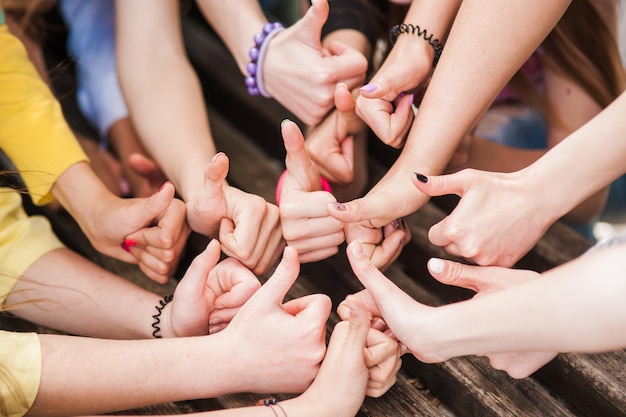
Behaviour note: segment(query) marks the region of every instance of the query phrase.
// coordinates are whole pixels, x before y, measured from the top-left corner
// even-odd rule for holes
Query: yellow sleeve
[[[25,272],[35,261],[48,252],[63,246],[53,232],[47,219],[42,216],[28,216],[23,209],[21,197],[16,191],[8,188],[0,188],[0,304],[3,303],[15,284]]]
[[[64,119],[60,106],[47,85],[41,79],[30,61],[24,48],[20,41],[10,33],[6,25],[0,25],[0,146],[16,167],[23,179],[35,204],[44,204],[50,202],[53,198],[50,191],[58,177],[73,164],[88,160],[78,142]]]
[[[41,348],[37,334],[33,333],[16,333],[4,331],[0,331],[0,400],[4,403],[9,417],[21,417],[28,411],[34,402],[37,394],[40,382],[42,361],[41,354]]]

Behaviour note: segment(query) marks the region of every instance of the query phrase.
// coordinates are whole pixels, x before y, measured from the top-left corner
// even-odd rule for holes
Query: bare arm
[[[158,6],[149,0],[129,1],[116,1],[116,26],[119,78],[129,109],[131,117],[146,147],[164,171],[167,177],[173,181],[178,192],[188,201],[203,189],[204,169],[216,152],[201,91],[201,86],[185,54],[179,22],[178,2],[169,0],[159,2]]]
[[[346,204],[342,211],[329,207],[334,216],[345,221],[356,221],[370,219],[375,226],[381,226],[415,211],[425,203],[428,197],[412,188],[411,177],[413,172],[438,173],[443,171],[462,137],[473,126],[508,80],[537,47],[557,22],[569,4],[568,0],[561,0],[547,4],[539,1],[498,4],[485,0],[465,0],[462,4],[452,27],[444,50],[411,129],[405,146],[400,157],[379,183],[361,200]],[[526,23],[530,21],[534,22],[532,32]]]

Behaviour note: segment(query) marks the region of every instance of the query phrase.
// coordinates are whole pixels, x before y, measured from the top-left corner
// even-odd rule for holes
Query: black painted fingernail
[[[415,173],[417,180],[423,183],[427,183],[428,181],[428,177],[424,175],[419,173]]]

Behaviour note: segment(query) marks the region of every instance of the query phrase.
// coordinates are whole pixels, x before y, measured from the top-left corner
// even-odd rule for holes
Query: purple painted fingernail
[[[366,84],[360,88],[360,90],[368,92],[373,92],[377,90],[378,88],[379,87],[375,84]]]
[[[330,203],[336,210],[341,211],[345,211],[347,210],[347,206],[345,204],[337,202],[333,202],[331,203]]]

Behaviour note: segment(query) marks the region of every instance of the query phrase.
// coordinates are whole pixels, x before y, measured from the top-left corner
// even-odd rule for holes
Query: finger
[[[381,244],[376,247],[371,257],[372,263],[374,266],[380,269],[384,269],[390,265],[400,254],[404,246],[405,240],[407,234],[405,230],[400,229],[393,232],[389,235],[385,237]]]
[[[394,340],[380,331],[376,330],[370,328],[367,337],[367,343],[365,353],[365,362],[367,367],[371,368],[381,364],[391,358],[397,358],[398,354],[398,342]]]
[[[135,241],[138,246],[143,246],[149,248],[168,250],[175,249],[181,249],[190,233],[189,227],[185,221],[186,217],[186,212],[183,203],[178,200],[173,200],[173,204],[158,218],[155,226],[141,229],[126,238]]]
[[[381,99],[391,103],[397,98],[400,93],[393,88],[394,83],[389,80],[386,77],[378,75],[372,78],[368,84],[361,87],[359,91],[360,95],[369,99]]]
[[[222,152],[218,152],[212,159],[206,168],[204,186],[207,195],[210,196],[220,195],[223,191],[223,185],[229,170],[229,158]]]
[[[347,312],[344,307],[344,304],[352,299],[350,298],[355,298],[359,304],[365,308],[369,315],[371,322],[371,326],[378,329],[376,330],[382,330],[376,327],[380,321],[376,320],[379,319],[381,315],[381,313],[376,302],[369,291],[366,289],[358,292],[354,294],[349,294],[344,301],[341,302],[337,308],[337,313],[343,321],[348,319]]]
[[[161,188],[160,190],[148,198],[135,199],[136,203],[128,209],[130,221],[135,224],[140,224],[149,225],[155,219],[160,217],[163,212],[168,208],[174,199],[175,189],[172,183],[166,182]]]
[[[280,306],[287,293],[297,278],[300,270],[300,265],[297,251],[293,248],[286,246],[283,252],[283,258],[272,275],[257,292],[254,298],[262,300],[267,303]]]
[[[330,69],[332,76],[335,81],[345,83],[349,89],[355,88],[363,83],[366,76],[368,65],[367,59],[360,51],[341,42],[337,41],[333,41],[328,44],[328,51],[331,55],[327,59],[333,65]]]
[[[204,251],[194,258],[175,290],[175,297],[178,299],[184,297],[189,304],[192,301],[198,301],[203,297],[199,296],[204,293],[204,288],[206,285],[209,274],[216,266],[220,258],[220,244],[216,239],[212,239],[207,246]]]
[[[301,131],[295,123],[289,120],[285,120],[281,125],[281,130],[286,153],[286,165],[290,178],[298,185],[294,188],[304,191],[314,191],[321,190],[321,185],[319,171],[310,158],[306,151],[305,146],[304,138]],[[283,184],[283,192],[286,191],[287,184]]]
[[[145,155],[140,153],[133,153],[128,156],[127,162],[130,168],[137,174],[145,178],[150,178],[159,173],[159,169],[156,163]]]
[[[360,243],[355,241],[349,244],[347,249],[348,259],[355,274],[359,280],[370,293],[378,306],[382,314],[378,315],[385,318],[384,309],[386,305],[396,305],[400,299],[411,298],[380,272],[372,263],[365,253]]]
[[[420,173],[415,173],[412,179],[415,186],[423,193],[430,196],[438,196],[454,194],[462,197],[468,187],[472,182],[472,170],[466,169],[453,174],[438,176],[435,175],[427,176]]]
[[[352,352],[355,354],[363,355],[363,350],[367,343],[367,335],[370,329],[370,319],[368,314],[364,307],[359,303],[357,299],[353,298],[345,301],[342,305],[344,320],[336,325],[331,335],[328,347],[329,351],[336,348],[341,348],[343,352]],[[343,346],[335,346],[339,343]],[[348,326],[345,325],[346,321]]]
[[[394,218],[386,219],[390,214],[388,210],[388,200],[379,196],[365,196],[365,197],[353,200],[349,202],[331,202],[327,204],[327,211],[331,216],[344,223],[351,223],[366,222],[376,228],[382,227],[390,222]]]
[[[476,292],[483,292],[489,290],[505,288],[528,280],[528,276],[512,269],[493,266],[480,266],[468,265],[457,262],[435,258],[431,258],[427,265],[430,273],[434,278],[443,283],[472,290]]]
[[[339,246],[333,246],[335,247],[330,247],[314,250],[303,252],[299,252],[300,260],[301,258],[301,263],[310,263],[315,262],[329,258],[333,256],[339,252]]]
[[[320,50],[322,50],[321,41],[321,35],[323,26],[326,22],[329,12],[328,0],[311,0],[311,6],[297,24],[300,26],[298,29],[300,33],[308,34],[307,35],[306,43],[310,46]]]

